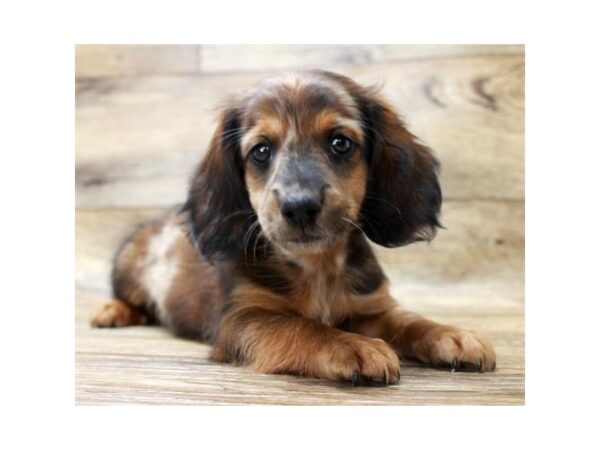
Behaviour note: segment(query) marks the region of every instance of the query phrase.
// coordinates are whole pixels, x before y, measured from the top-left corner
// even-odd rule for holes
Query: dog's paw
[[[90,322],[93,327],[120,327],[132,325],[142,325],[147,323],[147,317],[124,302],[119,300],[114,300],[104,305],[95,313]]]
[[[480,372],[496,370],[496,356],[492,345],[487,339],[473,332],[446,326],[437,326],[428,331],[413,345],[413,353],[421,361],[439,366],[448,366],[453,370],[463,370]]]
[[[354,385],[361,382],[374,382],[388,384],[395,384],[399,382],[400,376],[400,361],[395,352],[382,340],[358,335],[350,334],[335,339],[326,344],[316,356],[317,363],[316,375],[321,378],[336,380],[349,380]]]

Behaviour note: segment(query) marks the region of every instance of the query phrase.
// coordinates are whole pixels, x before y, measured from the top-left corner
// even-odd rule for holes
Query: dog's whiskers
[[[374,194],[366,192],[368,193],[365,194],[365,198],[374,200],[379,201],[386,205],[390,206],[391,208],[397,212],[401,221],[403,218],[402,214],[400,211],[395,205],[383,198]]]
[[[255,264],[257,260],[256,253],[256,249],[260,239],[263,237],[266,237],[263,232],[262,229],[259,229],[257,234],[256,235],[253,248],[253,263]]]
[[[374,226],[371,220],[369,220],[366,216],[359,213],[358,217],[360,220],[364,220],[369,226],[370,228],[375,234],[378,240],[380,239],[380,236],[378,232],[377,231],[377,227]],[[380,223],[382,222],[378,221],[376,221]]]
[[[258,220],[254,220],[253,222],[248,228],[244,236],[243,242],[243,246],[244,256],[246,264],[248,263],[247,255],[248,245],[256,228],[260,226]]]
[[[246,214],[250,216],[254,214],[254,210],[250,209],[246,209],[238,211],[237,211],[228,215],[219,221],[218,221],[216,225],[220,225],[226,221],[236,216]]]
[[[243,135],[244,134],[244,130],[239,129],[235,129],[233,130],[227,130],[216,136],[220,138],[221,139],[230,139],[239,137]]]
[[[362,233],[365,237],[367,237],[366,234],[362,228],[355,222],[346,217],[342,217],[342,221],[343,220],[349,223]]]

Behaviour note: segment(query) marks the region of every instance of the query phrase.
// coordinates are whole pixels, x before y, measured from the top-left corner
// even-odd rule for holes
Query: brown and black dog
[[[401,357],[456,369],[484,371],[495,369],[495,353],[489,341],[472,332],[442,325],[400,308],[389,292],[387,280],[367,240],[392,248],[435,236],[442,197],[437,177],[438,164],[432,153],[409,132],[391,106],[372,89],[363,87],[346,77],[325,71],[308,71],[269,80],[225,106],[206,156],[193,176],[186,205],[158,221],[140,227],[122,246],[114,261],[113,284],[115,299],[103,307],[91,321],[94,326],[102,327],[160,323],[178,335],[211,342],[214,346],[211,356],[215,361],[238,363],[264,373],[290,373],[335,380],[399,382]]]

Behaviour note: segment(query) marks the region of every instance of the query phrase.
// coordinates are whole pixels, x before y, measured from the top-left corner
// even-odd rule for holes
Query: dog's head
[[[374,242],[387,247],[404,245],[416,240],[431,239],[437,230],[441,196],[437,175],[438,164],[431,152],[409,132],[392,108],[372,89],[360,86],[347,77],[323,71],[310,71],[268,81],[225,107],[207,154],[194,176],[184,210],[188,210],[192,237],[206,258],[233,257],[244,251],[252,235],[258,233],[283,250],[297,254],[322,251],[346,236],[353,227],[359,227]]]

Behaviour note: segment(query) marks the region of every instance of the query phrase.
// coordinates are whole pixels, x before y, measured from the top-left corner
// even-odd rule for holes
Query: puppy
[[[103,307],[92,320],[93,326],[104,327],[159,323],[179,336],[212,342],[213,361],[242,364],[262,373],[288,373],[331,380],[368,381],[396,384],[400,377],[400,358],[411,358],[431,365],[477,371],[495,370],[495,353],[488,340],[472,332],[437,323],[400,308],[389,292],[389,284],[367,240],[386,247],[398,247],[435,236],[441,202],[437,159],[406,128],[391,106],[376,93],[339,74],[314,70],[267,81],[225,106],[206,155],[193,176],[186,204],[160,220],[140,227],[122,246],[115,257],[113,273],[114,300]]]

